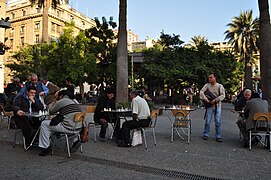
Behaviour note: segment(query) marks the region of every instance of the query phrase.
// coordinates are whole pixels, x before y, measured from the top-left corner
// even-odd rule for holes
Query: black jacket
[[[96,122],[101,119],[106,119],[108,121],[110,120],[109,115],[109,113],[107,113],[103,112],[104,108],[112,108],[110,109],[114,110],[116,109],[115,105],[115,101],[113,99],[111,100],[108,99],[106,95],[102,95],[99,99],[94,114],[94,121]]]

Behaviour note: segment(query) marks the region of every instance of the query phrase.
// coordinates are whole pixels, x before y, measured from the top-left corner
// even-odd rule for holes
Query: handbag
[[[84,121],[82,129],[80,133],[81,144],[82,143],[88,142],[89,134],[89,129],[85,121]]]
[[[56,116],[51,119],[49,126],[56,126],[57,125],[64,120],[64,116],[60,114],[57,114]]]
[[[142,144],[142,139],[141,132],[139,129],[138,131],[134,131],[133,135],[132,144],[130,145],[134,146]]]

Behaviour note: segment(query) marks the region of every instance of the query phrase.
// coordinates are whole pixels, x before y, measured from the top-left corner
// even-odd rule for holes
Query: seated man
[[[41,126],[39,138],[39,145],[42,149],[42,151],[38,154],[41,156],[45,156],[49,153],[51,152],[50,143],[50,137],[52,133],[53,132],[74,133],[79,132],[82,128],[82,123],[75,123],[74,121],[74,117],[77,112],[81,112],[81,109],[78,104],[71,99],[69,97],[69,92],[66,90],[62,90],[56,94],[57,98],[57,101],[50,104],[49,109],[49,114],[54,114],[58,112],[59,112],[58,118],[59,117],[63,116],[62,117],[58,123],[53,123],[53,119],[51,120],[46,120],[41,123]],[[79,148],[80,144],[78,139],[77,137],[73,140],[73,144],[71,148],[71,152],[74,152]]]
[[[118,138],[119,135],[118,134],[120,127],[120,123],[118,122],[116,117],[109,114],[110,113],[104,112],[105,107],[107,109],[111,108],[111,110],[115,110],[116,109],[115,105],[114,96],[115,93],[113,89],[111,88],[110,88],[105,91],[104,95],[103,95],[99,98],[98,103],[95,110],[94,115],[94,120],[95,122],[100,124],[101,125],[100,136],[99,134],[99,139],[101,142],[105,142],[105,140],[106,130],[108,126],[108,122],[111,123],[116,123],[115,131],[114,134],[114,138]]]
[[[239,96],[241,97],[237,99],[235,103],[234,110],[236,111],[240,111],[244,110],[245,104],[246,106],[246,101],[250,99],[251,99],[251,97],[252,91],[250,89],[246,88],[246,90],[245,88],[242,94],[244,95]]]
[[[34,86],[30,86],[26,89],[26,93],[16,97],[12,106],[12,111],[13,109],[14,115],[15,123],[18,128],[23,130],[22,131],[23,135],[25,138],[26,147],[28,147],[30,144],[34,136],[32,129],[38,129],[40,125],[40,122],[38,118],[34,118],[34,117],[30,119],[25,116],[24,115],[25,112],[31,113],[32,112],[38,112],[43,109],[43,105],[35,96],[36,92],[36,88]]]
[[[142,127],[148,127],[150,123],[151,119],[150,118],[150,110],[148,105],[145,99],[144,99],[139,96],[137,91],[131,91],[129,94],[130,97],[132,101],[131,104],[131,108],[133,116],[133,120],[124,122],[122,125],[121,132],[121,139],[122,140],[118,141],[118,146],[121,147],[130,147],[131,145],[130,134],[130,130]]]
[[[255,125],[255,121],[253,119],[254,114],[257,112],[269,112],[269,105],[267,101],[261,99],[258,93],[253,93],[250,100],[247,101],[246,104],[244,112],[244,115],[246,119],[245,128],[246,128],[246,132],[243,133],[244,140],[245,142],[244,147],[248,147],[248,134],[249,130],[253,129]]]
[[[241,134],[246,134],[246,124],[245,124],[246,122],[243,111],[245,107],[247,101],[251,99],[251,97],[252,91],[250,89],[246,89],[242,92],[242,96],[238,97],[240,98],[236,100],[234,108],[235,111],[239,111],[239,115],[238,119],[236,123],[238,127],[240,130]],[[248,139],[244,140],[247,141],[247,140]],[[241,137],[240,138],[241,140]]]

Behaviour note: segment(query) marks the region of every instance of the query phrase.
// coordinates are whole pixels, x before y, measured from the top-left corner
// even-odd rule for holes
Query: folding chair
[[[171,142],[173,142],[174,138],[174,129],[178,135],[184,140],[184,139],[180,134],[178,130],[179,129],[181,129],[184,134],[189,138],[187,140],[189,145],[190,141],[190,133],[191,121],[188,117],[189,111],[185,110],[172,109],[172,113],[174,117],[174,120],[172,124],[171,133]]]
[[[145,148],[146,150],[147,148],[146,133],[145,133],[148,129],[152,129],[153,138],[155,146],[156,146],[157,142],[156,144],[155,128],[157,120],[158,115],[159,113],[159,109],[157,110],[152,110],[151,113],[150,117],[151,119],[150,123],[148,127],[144,127],[138,128],[133,130],[132,134],[134,134],[134,131],[137,130],[137,131],[140,130],[142,134],[144,140]]]
[[[55,146],[56,138],[58,138],[65,137],[67,150],[68,157],[70,158],[71,154],[70,156],[70,146],[69,139],[73,138],[77,136],[80,144],[80,149],[81,153],[83,152],[82,145],[80,137],[80,129],[79,131],[74,129],[73,133],[68,133],[58,132],[54,133],[52,139],[53,137],[53,143],[52,154],[53,156]],[[74,122],[77,123],[82,123],[82,126],[85,120],[86,114],[86,112],[77,112],[75,116],[74,117]]]
[[[270,147],[271,141],[271,133],[269,121],[271,121],[271,114],[270,112],[266,113],[262,113],[258,112],[259,113],[255,113],[253,117],[253,120],[256,121],[255,124],[254,129],[249,131],[249,150],[251,150],[251,146],[252,140],[258,136],[265,136],[265,142],[263,142],[260,140],[259,140],[262,145],[266,146],[267,144],[266,140],[269,135],[269,150],[271,153],[271,145]],[[251,136],[254,135],[254,137]]]
[[[3,128],[2,125],[3,121],[6,119],[8,123],[8,127],[7,125],[8,131],[10,129],[11,119],[11,118],[13,115],[13,111],[8,112],[4,110],[4,108],[1,104],[0,106],[0,112],[1,124],[0,128],[2,129]]]

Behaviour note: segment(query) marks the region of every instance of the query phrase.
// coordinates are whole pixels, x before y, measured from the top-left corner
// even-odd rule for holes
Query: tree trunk
[[[51,1],[53,0],[46,0],[43,7],[43,11],[42,26],[42,36],[41,43],[48,43],[48,29],[49,17],[48,13],[49,15],[49,9],[51,5]]]
[[[250,58],[248,57],[246,57],[245,60],[245,79],[244,86],[247,88],[253,89],[251,88],[253,88],[252,77],[252,67],[250,62]]]
[[[119,0],[119,22],[118,35],[117,56],[117,78],[116,87],[116,102],[119,103],[127,103],[128,101],[128,62],[127,41],[127,0]]]
[[[271,103],[271,60],[271,40],[270,42],[271,36],[271,27],[270,22],[269,5],[269,1],[267,0],[258,0],[260,15],[260,64],[261,86],[263,94],[263,99],[268,100],[269,104]]]

